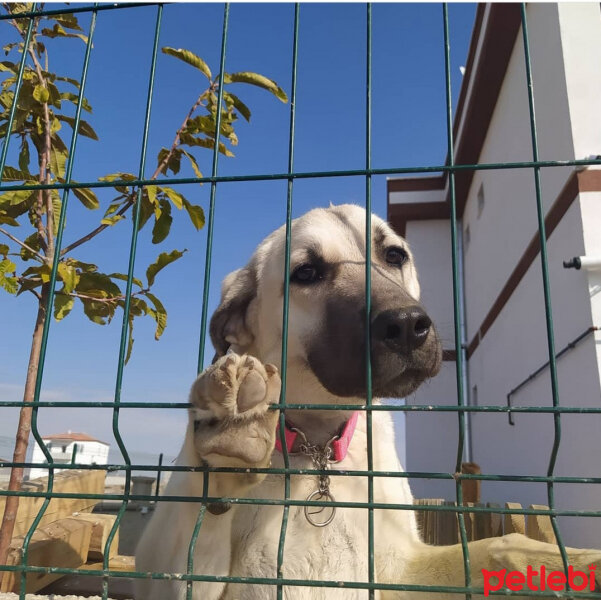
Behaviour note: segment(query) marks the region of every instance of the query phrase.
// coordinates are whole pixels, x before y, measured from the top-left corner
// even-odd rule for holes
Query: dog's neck
[[[314,410],[286,410],[286,422],[302,431],[308,440],[313,444],[319,446],[323,446],[335,436],[339,434],[352,415],[352,411]]]

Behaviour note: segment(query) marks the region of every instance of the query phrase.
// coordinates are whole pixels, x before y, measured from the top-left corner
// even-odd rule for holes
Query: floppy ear
[[[250,345],[254,338],[246,322],[246,315],[249,304],[256,297],[257,283],[256,273],[254,267],[250,265],[229,274],[224,280],[222,286],[221,303],[211,318],[210,329],[211,339],[218,356],[223,356],[232,345],[242,350]]]

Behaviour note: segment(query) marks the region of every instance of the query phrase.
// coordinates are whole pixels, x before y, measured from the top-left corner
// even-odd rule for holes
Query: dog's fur
[[[282,454],[274,449],[278,412],[266,408],[279,398],[284,281],[285,229],[281,227],[260,244],[247,266],[229,275],[223,283],[221,303],[211,321],[211,337],[218,354],[215,363],[201,374],[192,387],[189,424],[177,465],[284,467]],[[365,211],[357,206],[346,205],[314,210],[293,221],[286,403],[364,405],[366,392],[365,241]],[[419,304],[420,291],[413,259],[405,241],[374,215],[372,219],[372,250],[371,357],[375,397],[401,397],[409,394],[440,369],[441,350],[437,335]],[[216,503],[205,513],[194,554],[194,573],[203,575],[275,578],[283,506],[235,504],[224,513]],[[333,522],[320,529],[309,524],[301,506],[290,506],[281,576],[292,580],[368,581],[368,514],[364,508],[338,508]],[[422,542],[411,510],[374,510],[375,582],[417,585],[465,585],[462,546],[429,547]],[[160,502],[137,550],[136,569],[145,572],[186,573],[189,542],[201,507],[198,503]],[[472,583],[482,586],[481,568],[526,571],[526,565],[546,564],[548,569],[562,569],[557,547],[514,535],[469,543]],[[208,492],[213,497],[284,498],[284,476],[248,474],[210,474]],[[322,445],[338,433],[350,414],[342,410],[287,411],[286,419],[302,430],[313,444]],[[276,586],[208,581],[193,583],[193,600],[262,600],[276,598]],[[373,411],[373,470],[400,471],[391,417],[387,412]],[[187,585],[176,577],[166,581],[137,580],[137,600],[182,600]],[[331,468],[341,470],[368,470],[366,413],[362,412],[346,458]],[[367,590],[294,586],[284,586],[284,598],[299,600],[368,598]],[[374,481],[374,500],[379,503],[413,504],[406,478],[378,477]],[[367,502],[368,477],[332,476],[330,490],[338,502]],[[174,472],[165,495],[198,497],[203,495],[203,473]],[[302,501],[316,488],[316,476],[290,476],[290,498]],[[590,563],[601,563],[601,551],[569,550],[572,565],[586,571]],[[376,598],[456,598],[457,594],[376,591]],[[314,467],[307,455],[292,453],[289,466],[299,469]],[[419,329],[420,341],[407,342],[407,331],[395,315]]]

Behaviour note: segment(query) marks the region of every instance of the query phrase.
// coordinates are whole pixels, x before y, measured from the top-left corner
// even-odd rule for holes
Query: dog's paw
[[[213,466],[265,466],[269,461],[274,445],[278,411],[268,409],[269,405],[278,402],[281,383],[277,368],[270,364],[264,365],[254,357],[229,353],[204,371],[193,384],[190,396],[192,406],[191,417],[194,421],[195,445],[199,455]]]

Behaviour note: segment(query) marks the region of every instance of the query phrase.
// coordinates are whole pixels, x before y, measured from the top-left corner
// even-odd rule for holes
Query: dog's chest
[[[282,574],[285,579],[316,581],[368,581],[368,523],[367,510],[338,507],[331,523],[323,527],[316,527],[307,520],[303,506],[290,506],[285,537]],[[282,527],[283,506],[251,506],[239,507],[234,523],[233,539],[232,576],[276,578],[279,541]],[[331,494],[339,501],[365,501],[367,497],[367,486],[358,478],[331,476]],[[271,586],[229,586],[225,598],[254,599],[275,598],[275,588]],[[298,600],[306,599],[336,598],[339,591],[329,588],[289,586],[284,596]],[[291,479],[291,499],[303,500],[317,488],[317,477],[293,477]],[[282,478],[268,478],[253,492],[256,498],[284,498]],[[367,598],[367,591],[346,589],[339,597],[351,600]]]

